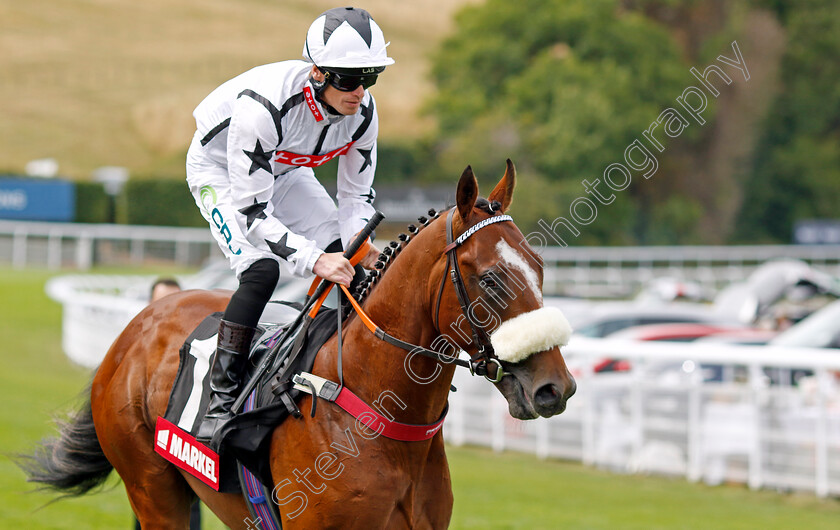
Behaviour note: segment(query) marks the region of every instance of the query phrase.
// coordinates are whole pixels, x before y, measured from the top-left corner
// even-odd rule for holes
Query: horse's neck
[[[400,421],[408,423],[431,423],[437,419],[445,406],[455,365],[446,365],[427,357],[391,345],[376,337],[356,318],[351,321],[347,331],[347,345],[354,341],[359,345],[348,359],[345,380],[348,385],[364,385],[362,391],[372,399],[384,394],[407,407],[401,411],[399,405],[385,407]],[[439,334],[434,325],[429,297],[430,282],[437,282],[441,276],[432,274],[434,268],[443,269],[433,253],[423,252],[423,241],[415,241],[405,248],[389,267],[364,304],[365,311],[383,331],[413,345],[430,349]]]

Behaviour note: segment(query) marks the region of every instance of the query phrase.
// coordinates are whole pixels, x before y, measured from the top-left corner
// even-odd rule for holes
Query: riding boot
[[[256,330],[252,327],[242,325],[222,319],[220,323],[217,348],[210,376],[211,398],[206,412],[201,424],[198,429],[196,437],[200,442],[209,442],[219,427],[232,417],[231,407],[238,396],[247,361],[251,343]]]

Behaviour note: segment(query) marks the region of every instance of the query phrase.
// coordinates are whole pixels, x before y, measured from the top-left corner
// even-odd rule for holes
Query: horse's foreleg
[[[452,511],[453,499],[451,481],[449,470],[442,439],[442,434],[438,433],[432,444],[422,476],[417,485],[414,505],[413,523],[416,528],[428,528],[432,529],[445,528],[449,526]]]

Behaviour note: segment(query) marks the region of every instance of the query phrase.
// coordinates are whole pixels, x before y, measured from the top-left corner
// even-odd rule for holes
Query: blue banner
[[[75,213],[75,187],[73,183],[56,180],[48,180],[0,177],[0,219],[8,219],[42,221],[73,221]]]

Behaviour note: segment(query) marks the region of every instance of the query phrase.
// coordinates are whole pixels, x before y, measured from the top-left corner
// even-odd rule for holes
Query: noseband
[[[469,310],[471,303],[458,262],[456,251],[468,238],[484,227],[500,222],[513,221],[510,215],[495,215],[476,224],[468,229],[455,240],[453,232],[453,219],[456,208],[452,207],[446,219],[446,229],[447,245],[444,249],[447,259],[446,269],[452,281],[456,295],[461,306],[461,310],[470,326],[474,344],[478,347],[475,355],[471,355],[469,365],[470,373],[481,375],[493,383],[499,383],[507,373],[503,370],[501,362],[496,356],[488,333],[480,324],[474,321]],[[439,313],[441,301],[447,275],[444,273],[438,293],[435,314],[435,326],[440,332],[439,319]],[[491,364],[496,366],[495,374],[492,378],[487,369]]]

